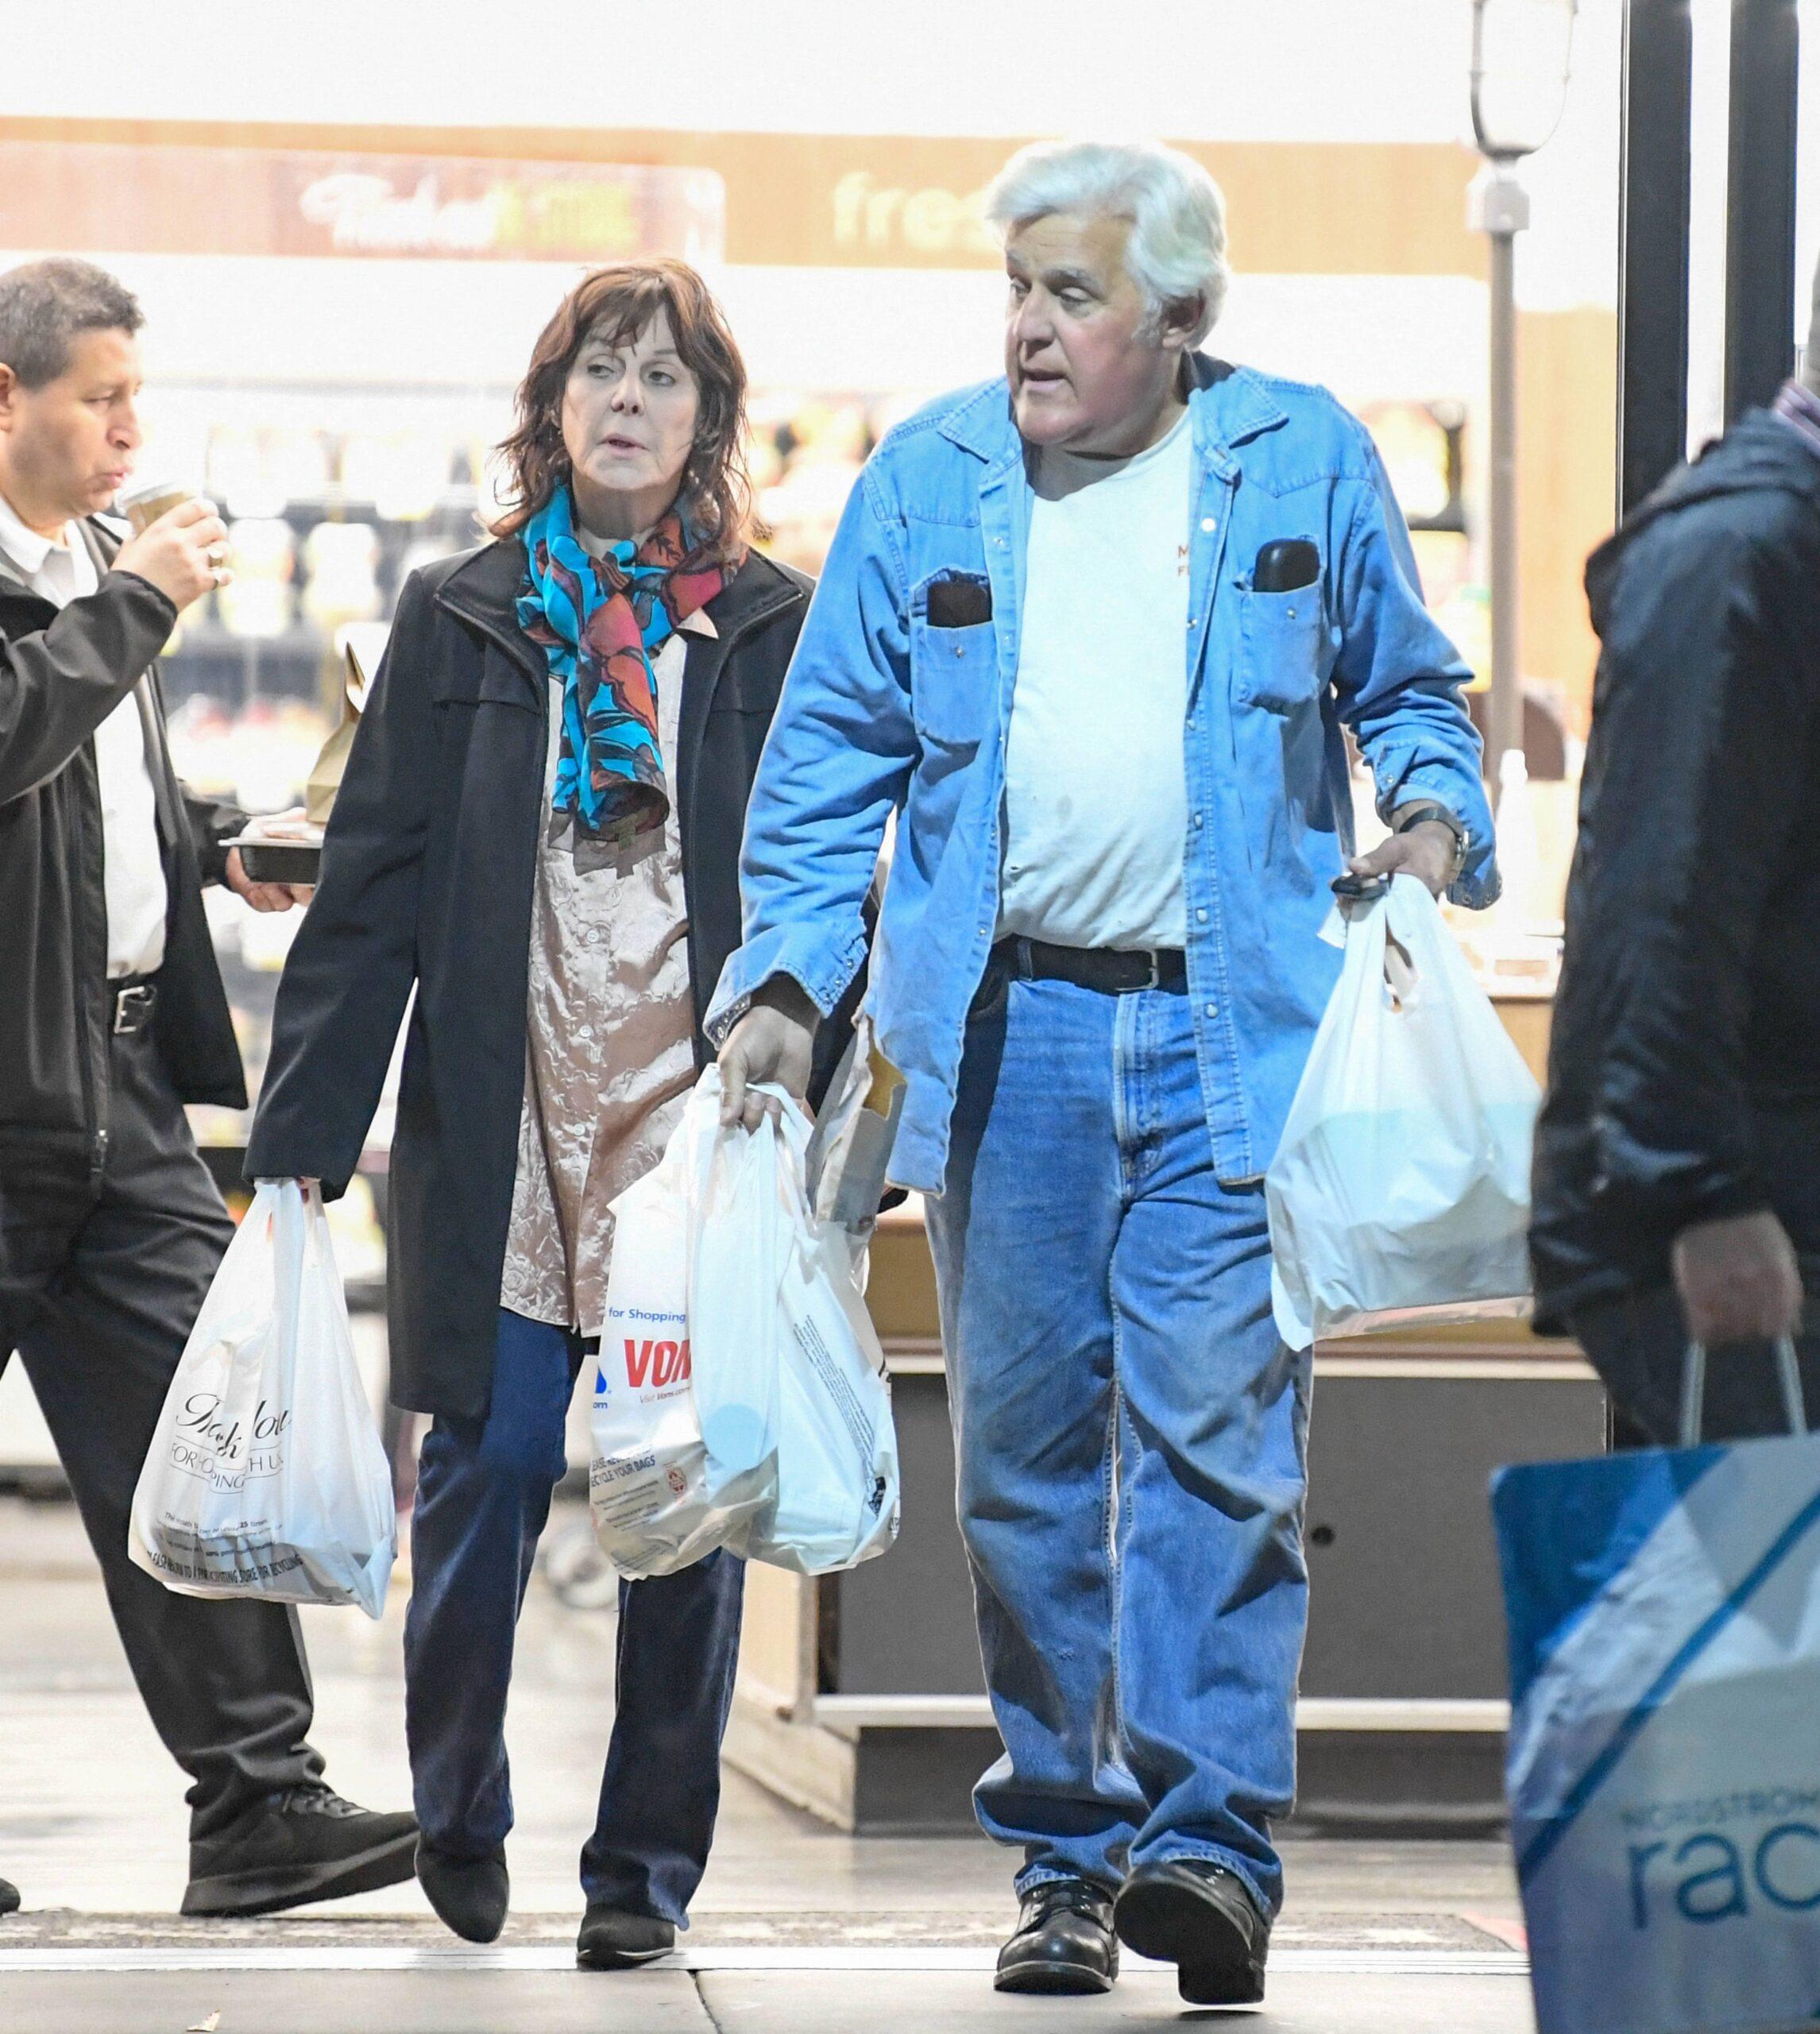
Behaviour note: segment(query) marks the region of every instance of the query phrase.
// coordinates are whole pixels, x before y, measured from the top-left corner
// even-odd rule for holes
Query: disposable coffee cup
[[[141,535],[153,523],[195,497],[193,489],[166,478],[141,481],[121,493],[115,503],[116,512],[126,516],[135,536]]]

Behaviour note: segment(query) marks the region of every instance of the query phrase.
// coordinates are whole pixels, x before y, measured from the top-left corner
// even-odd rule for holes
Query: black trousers
[[[149,1032],[113,1038],[108,1152],[99,1180],[10,1173],[0,1186],[0,1366],[14,1350],[23,1361],[102,1571],[110,1608],[137,1684],[160,1738],[191,1777],[191,1840],[216,1835],[268,1794],[319,1777],[323,1761],[306,1741],[314,1707],[296,1612],[284,1606],[180,1597],[128,1560],[130,1502],[173,1371],[234,1227],[204,1164]]]
[[[1688,1338],[1679,1303],[1671,1290],[1632,1296],[1573,1316],[1569,1327],[1615,1400],[1619,1445],[1675,1445],[1679,1437],[1683,1371]],[[1709,1352],[1702,1437],[1717,1441],[1778,1435],[1788,1428],[1772,1345],[1756,1341]],[[1804,1257],[1802,1266],[1808,1299],[1803,1328],[1795,1344],[1810,1426],[1820,1428],[1820,1308],[1815,1302],[1817,1265]]]

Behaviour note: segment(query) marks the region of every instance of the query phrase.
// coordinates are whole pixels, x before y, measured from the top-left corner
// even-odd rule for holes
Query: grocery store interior
[[[1474,714],[1489,731],[1493,632],[1492,246],[1476,220],[1469,0],[1127,0],[1117,9],[802,0],[761,10],[705,0],[674,20],[558,6],[550,61],[530,62],[508,17],[323,0],[305,12],[172,0],[146,11],[64,0],[0,88],[0,268],[44,252],[81,253],[121,275],[145,307],[145,472],[211,495],[229,520],[235,580],[187,612],[162,662],[176,766],[188,785],[267,813],[294,804],[415,567],[481,540],[518,374],[547,313],[588,265],[646,252],[681,254],[704,269],[726,307],[752,377],[751,463],[774,553],[813,574],[862,462],[886,428],[936,393],[997,372],[1003,275],[979,201],[1014,148],[1046,134],[1157,135],[1204,160],[1227,195],[1235,282],[1213,350],[1335,391],[1372,429],[1410,525],[1429,605],[1474,671]],[[1389,1927],[1425,1954],[1515,1957],[1516,1905],[1498,1861],[1505,1658],[1485,1479],[1499,1462],[1602,1447],[1605,1398],[1575,1350],[1509,1322],[1381,1338],[1319,1357],[1308,1529],[1314,1604],[1300,1726],[1303,1837],[1351,1843],[1323,1911],[1366,1928],[1374,1870],[1412,1874]],[[729,1754],[744,1836],[708,1885],[708,1907],[782,1927],[766,1861],[839,1842],[838,1872],[806,1904],[833,1908],[892,1845],[929,1838],[956,1893],[999,1924],[999,1865],[969,1838],[968,1788],[993,1750],[952,1501],[953,1460],[929,1263],[914,1197],[876,1235],[870,1298],[891,1367],[904,1467],[904,1539],[891,1560],[821,1582],[755,1570]],[[1596,652],[1579,575],[1620,505],[1625,16],[1620,0],[1582,0],[1553,130],[1521,164],[1532,215],[1515,243],[1515,633],[1522,764],[1500,781],[1505,900],[1455,930],[1531,1065],[1544,1064]],[[0,1374],[0,1602],[29,1604],[14,1645],[0,1635],[0,1696],[42,1727],[0,1734],[0,1866],[33,1872],[53,1905],[129,1913],[168,1904],[180,1846],[172,1795],[153,1835],[158,1756],[102,1635],[53,1607],[81,1568],[60,1474],[18,1363]],[[613,1591],[586,1529],[585,1408],[527,1626],[526,1747],[583,1718],[575,1786],[604,1740]],[[1729,6],[1694,0],[1685,446],[1695,449],[1724,426]],[[411,1498],[415,1423],[386,1407],[384,1302],[388,1130],[383,1104],[357,1181],[330,1220],[401,1508]],[[354,1612],[311,1614],[338,1758],[398,1791],[402,1749],[377,1750],[395,1687],[404,1562],[385,1623],[349,1631]],[[60,1684],[133,1734],[133,1869],[97,1862],[104,1794],[65,1811],[36,1777],[60,1734]],[[296,915],[257,915],[211,891],[211,920],[253,1087]],[[230,1203],[244,1206],[242,1113],[195,1108],[195,1129]],[[1801,127],[1795,273],[1820,252],[1820,118]],[[1436,1847],[1452,1842],[1466,1892],[1424,1890]],[[1800,102],[1820,110],[1820,25],[1809,24]],[[543,1874],[553,1910],[567,1897],[555,1834]]]

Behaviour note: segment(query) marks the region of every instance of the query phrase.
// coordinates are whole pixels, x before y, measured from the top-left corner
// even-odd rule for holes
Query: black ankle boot
[[[636,1968],[668,1954],[674,1947],[676,1928],[670,1921],[593,1902],[587,1908],[578,1937],[577,1963],[594,1970]]]
[[[1043,1882],[1022,1897],[1018,1928],[1005,1945],[998,1959],[994,1988],[1006,1992],[1075,1994],[1103,1993],[1110,1990],[1117,1975],[1119,1950],[1112,1925],[1113,1901],[1105,1891],[1080,1879]]]
[[[1248,2004],[1262,2001],[1270,1926],[1246,1888],[1234,1873],[1208,1860],[1184,1859],[1138,1866],[1117,1897],[1115,1921],[1118,1938],[1138,1955],[1177,1966],[1178,1988],[1185,2001],[1203,2005]]]
[[[503,1847],[478,1858],[454,1858],[436,1851],[419,1839],[415,1854],[415,1874],[436,1915],[456,1934],[469,1941],[485,1943],[495,1940],[503,1928],[509,1906],[509,1880]]]

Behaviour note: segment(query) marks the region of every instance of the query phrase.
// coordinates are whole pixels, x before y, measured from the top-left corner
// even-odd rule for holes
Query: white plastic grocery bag
[[[782,1119],[753,1131],[721,1128],[718,1069],[705,1071],[659,1166],[615,1201],[616,1233],[593,1402],[590,1490],[597,1536],[616,1568],[631,1576],[670,1573],[720,1545],[754,1559],[817,1573],[880,1551],[895,1531],[898,1479],[887,1388],[844,1232],[814,1220],[806,1206],[802,1161],[810,1126],[779,1089]]]
[[[590,1500],[597,1539],[616,1569],[632,1578],[672,1573],[725,1542],[736,1526],[769,1498],[775,1473],[775,1312],[779,1206],[770,1123],[753,1135],[720,1127],[718,1069],[710,1069],[694,1089],[659,1163],[612,1203],[615,1230],[591,1415]],[[711,1210],[732,1243],[733,1256],[707,1266],[709,1289],[742,1293],[744,1333],[716,1349],[720,1373],[705,1388],[690,1293],[698,1231]]]
[[[345,1301],[319,1189],[290,1181],[261,1183],[212,1282],[173,1378],[133,1498],[129,1538],[129,1557],[178,1593],[319,1604],[356,1603],[376,1619],[381,1614],[396,1550],[396,1518],[390,1474],[357,1366]]]
[[[1620,1453],[1602,1459],[1521,1466],[1500,1473],[1492,1495],[1508,1614],[1513,1707],[1505,1775],[1540,2034],[1761,2034],[1820,2024],[1820,1435]]]
[[[1285,1342],[1300,1350],[1319,1338],[1361,1333],[1418,1317],[1436,1322],[1528,1311],[1531,1281],[1527,1254],[1531,1150],[1540,1090],[1420,881],[1398,875],[1385,896],[1348,908],[1343,971],[1318,1031],[1265,1185],[1273,1258],[1273,1310]]]
[[[775,1495],[738,1534],[738,1550],[752,1559],[810,1576],[851,1568],[885,1551],[895,1541],[899,1520],[899,1479],[889,1385],[883,1355],[864,1297],[864,1252],[840,1223],[818,1220],[809,1208],[804,1165],[811,1129],[801,1112],[786,1102],[777,1139],[776,1166],[782,1216],[775,1317],[779,1377]],[[719,1318],[698,1287],[695,1332],[709,1344],[702,1375],[717,1373],[712,1339],[724,1332],[730,1344],[741,1332],[736,1293],[728,1290],[728,1310]],[[713,1229],[703,1228],[697,1264],[705,1267],[717,1255]]]

